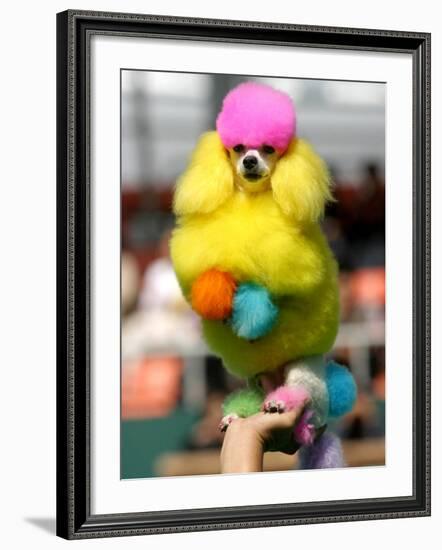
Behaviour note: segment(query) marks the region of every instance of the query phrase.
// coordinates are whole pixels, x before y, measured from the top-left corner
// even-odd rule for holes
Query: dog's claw
[[[285,412],[286,408],[286,406],[284,402],[280,400],[269,400],[264,403],[263,408],[264,412],[275,413],[280,413]]]
[[[225,432],[229,426],[235,419],[239,418],[237,414],[232,413],[225,416],[224,416],[219,424],[219,428],[221,432]]]

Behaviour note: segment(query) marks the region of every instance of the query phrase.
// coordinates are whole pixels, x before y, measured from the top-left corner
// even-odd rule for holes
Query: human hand
[[[273,414],[261,412],[246,418],[238,418],[232,421],[226,432],[221,452],[221,473],[241,473],[262,471],[263,465],[263,456],[265,448],[274,433],[280,430],[290,430],[300,418],[308,402],[307,400],[296,408],[288,412]],[[295,442],[293,452],[297,450]]]

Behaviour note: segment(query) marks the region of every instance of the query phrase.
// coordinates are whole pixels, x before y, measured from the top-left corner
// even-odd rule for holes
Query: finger
[[[280,420],[275,424],[275,428],[291,428],[299,419],[302,415],[305,409],[306,405],[304,405],[287,412],[281,413],[277,415],[271,415]]]
[[[293,427],[296,422],[302,415],[305,409],[309,402],[305,402],[305,403],[289,411],[277,414],[273,414],[259,413],[259,422],[263,422],[267,429],[271,430],[274,429],[287,429]]]

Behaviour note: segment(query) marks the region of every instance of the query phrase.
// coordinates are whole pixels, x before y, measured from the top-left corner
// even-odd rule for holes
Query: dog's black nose
[[[246,156],[243,160],[243,164],[246,169],[249,170],[253,168],[258,164],[258,160],[255,156],[249,155],[250,156]]]

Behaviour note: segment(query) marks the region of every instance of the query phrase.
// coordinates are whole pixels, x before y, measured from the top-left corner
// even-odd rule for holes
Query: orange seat
[[[136,360],[123,362],[122,375],[122,419],[161,417],[166,416],[177,406],[181,390],[181,378],[183,363],[179,357],[159,356],[157,357],[143,357]]]
[[[352,298],[355,304],[360,307],[367,307],[374,306],[383,307],[385,303],[385,267],[378,267],[376,268],[368,268],[360,269],[352,273],[350,282]]]

